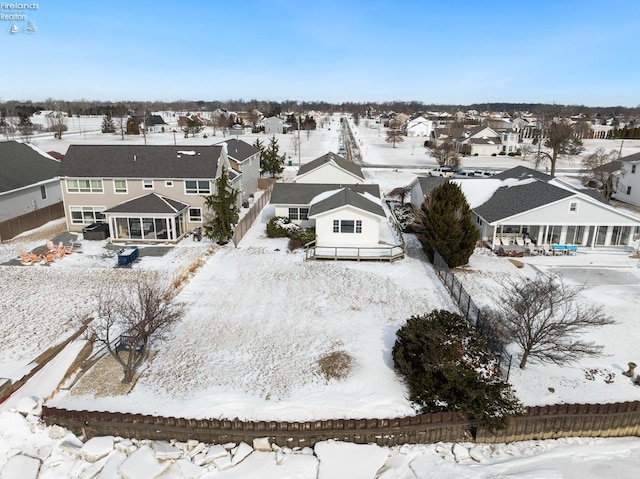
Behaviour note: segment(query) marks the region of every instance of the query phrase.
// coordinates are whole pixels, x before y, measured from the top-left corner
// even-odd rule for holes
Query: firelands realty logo
[[[39,3],[12,3],[0,2],[0,21],[9,21],[11,24],[8,30],[10,34],[25,33],[35,33],[37,29],[34,20],[29,17],[31,12],[39,9]],[[26,25],[20,25],[21,22],[26,22]]]

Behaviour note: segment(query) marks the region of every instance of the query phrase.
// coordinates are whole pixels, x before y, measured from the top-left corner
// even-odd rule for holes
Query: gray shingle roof
[[[347,160],[334,153],[330,152],[301,166],[298,171],[297,175],[299,176],[309,172],[323,165],[332,161],[341,168],[355,175],[360,178],[364,179],[364,175],[360,167],[354,163]]]
[[[631,162],[640,161],[640,153],[637,153],[630,155],[620,158],[620,161],[629,162]]]
[[[478,207],[474,209],[475,213],[486,221],[490,223],[510,217],[575,195],[576,193],[539,180],[529,182],[509,187],[505,186],[498,188],[490,199]]]
[[[419,183],[422,193],[425,197],[429,196],[432,191],[437,187],[444,183],[448,179],[444,177],[420,176],[417,179]]]
[[[547,182],[554,178],[549,175],[533,169],[522,166],[516,166],[518,167],[511,168],[491,177],[493,178],[502,180],[511,178],[518,179],[535,178],[542,181]]]
[[[309,213],[309,217],[328,211],[344,206],[349,205],[382,217],[386,216],[380,204],[374,202],[367,198],[363,195],[348,188],[344,188],[326,198],[313,204],[310,208]]]
[[[40,154],[28,145],[12,141],[0,142],[0,193],[14,190],[55,178],[58,174],[60,166],[60,162],[46,157]]]
[[[222,147],[217,145],[209,146],[171,146],[119,145],[71,145],[61,163],[59,175],[63,177],[124,178],[159,178],[176,179],[180,178],[209,179],[215,178]]]
[[[230,139],[223,142],[217,144],[227,143],[227,151],[228,157],[240,163],[247,160],[250,157],[256,154],[259,150],[253,146],[241,140],[235,139]]]
[[[274,183],[270,202],[271,204],[292,205],[308,205],[314,197],[322,193],[347,187],[352,190],[358,192],[365,192],[379,198],[380,194],[379,186],[375,184],[341,185],[339,184],[315,184],[293,183]]]
[[[129,213],[152,214],[174,214],[187,208],[189,205],[184,203],[156,193],[152,193],[122,203],[107,210],[108,213]]]

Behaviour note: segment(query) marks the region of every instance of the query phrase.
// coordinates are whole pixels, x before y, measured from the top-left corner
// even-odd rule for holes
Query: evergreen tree
[[[423,230],[418,236],[430,261],[433,262],[434,256],[434,251],[438,251],[446,263],[452,268],[467,264],[479,238],[479,233],[473,224],[471,211],[462,191],[456,183],[447,181],[434,189],[421,205],[418,221],[422,224]]]
[[[102,133],[115,133],[116,130],[115,125],[113,119],[110,114],[106,114],[108,115],[104,115],[101,128]]]
[[[279,155],[279,146],[275,136],[272,136],[267,147],[263,151],[261,154],[261,174],[269,173],[273,178],[277,174],[281,173],[284,169],[284,163],[286,159],[286,154]]]
[[[139,135],[140,133],[140,129],[138,123],[133,119],[131,118],[127,120],[126,127],[126,134],[130,134]]]
[[[403,376],[408,386],[411,400],[419,406],[422,412],[458,411],[472,414],[480,425],[493,429],[505,428],[509,416],[523,413],[523,409],[508,383],[502,379],[495,356],[488,349],[485,341],[461,315],[444,310],[435,310],[426,315],[412,317],[398,331],[392,354],[395,369]]]
[[[206,237],[216,241],[220,244],[226,244],[233,237],[234,227],[238,220],[238,210],[237,201],[239,192],[231,186],[228,174],[227,168],[223,166],[221,176],[215,180],[215,193],[205,197],[205,207],[211,211],[214,215],[213,219],[204,224],[204,233]]]

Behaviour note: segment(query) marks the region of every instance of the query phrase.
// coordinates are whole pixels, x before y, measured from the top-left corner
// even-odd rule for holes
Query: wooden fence
[[[389,419],[339,419],[299,422],[221,420],[215,419],[193,419],[95,411],[77,411],[48,407],[43,407],[43,419],[48,425],[57,424],[87,437],[113,435],[143,439],[184,441],[194,439],[207,443],[246,442],[250,444],[254,438],[265,437],[282,446],[312,446],[317,442],[331,439],[357,443],[374,443],[385,446],[440,442],[464,442],[495,443],[580,436],[585,437],[607,437],[640,436],[640,401],[626,403],[554,405],[528,408],[526,415],[513,418],[506,429],[494,432],[479,427],[471,416],[450,412],[436,413]]]
[[[266,190],[254,203],[250,208],[246,215],[241,218],[234,230],[234,235],[233,240],[235,245],[237,246],[251,226],[264,207],[269,203],[272,190],[272,185],[275,180],[268,184]]]
[[[0,222],[0,242],[6,241],[24,232],[41,226],[55,219],[64,217],[64,209],[63,202],[59,202],[45,207],[40,208],[14,218]]]

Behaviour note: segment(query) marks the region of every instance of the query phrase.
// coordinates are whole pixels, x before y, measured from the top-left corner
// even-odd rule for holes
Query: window
[[[127,180],[123,179],[115,179],[114,182],[114,192],[117,194],[126,194],[127,192]]]
[[[106,207],[100,206],[71,206],[70,209],[72,224],[90,224],[98,222],[103,222],[105,219],[104,211]]]
[[[309,208],[306,207],[302,208],[297,208],[293,207],[288,209],[288,216],[290,220],[307,220],[308,216]]]
[[[90,180],[68,179],[67,182],[67,191],[70,193],[102,193],[103,189],[102,180]]]
[[[172,180],[169,180],[165,181],[165,187],[173,187],[173,182]]]
[[[41,195],[41,199],[43,199],[43,200],[47,198],[46,186],[45,185],[41,185],[40,188]]]
[[[188,212],[189,218],[189,222],[202,222],[202,209],[200,208],[189,208]]]
[[[185,194],[210,194],[211,192],[210,182],[207,180],[185,180]]]
[[[633,164],[631,167],[631,173],[634,174],[635,174],[636,170],[636,164]]]
[[[154,189],[154,184],[152,179],[143,179],[142,181],[144,190],[150,190]]]
[[[630,195],[632,187],[630,186],[628,186],[626,190],[626,194],[629,195]]]
[[[576,202],[571,202],[569,208],[569,212],[572,213],[577,213],[578,209],[578,203]]]
[[[362,220],[333,220],[333,233],[362,233]]]

